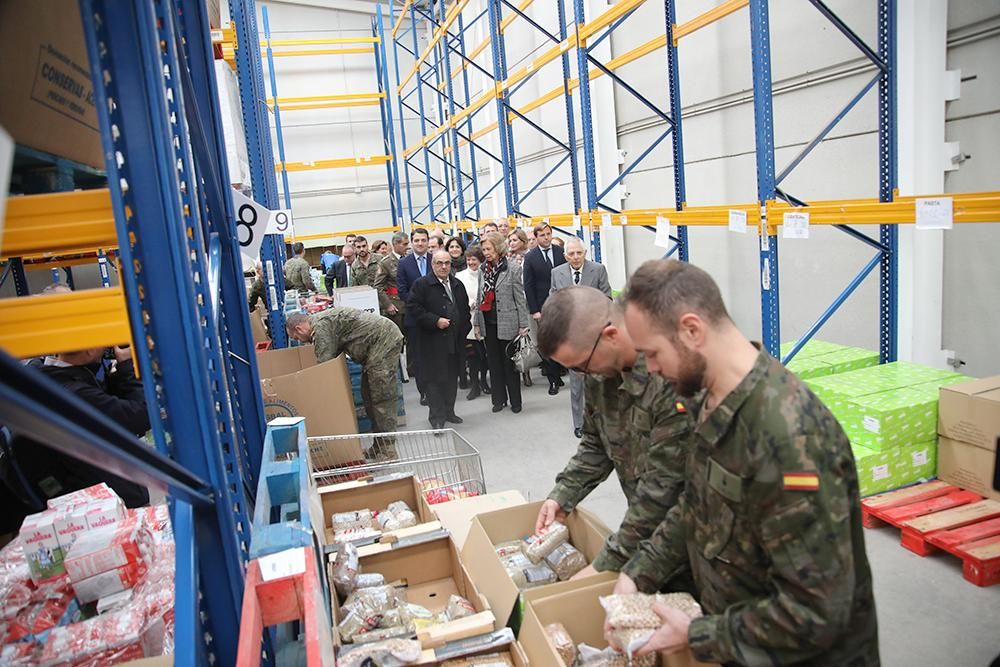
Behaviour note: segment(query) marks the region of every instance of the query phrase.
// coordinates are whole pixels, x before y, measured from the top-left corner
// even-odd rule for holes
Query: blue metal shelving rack
[[[206,9],[202,0],[148,0],[126,3],[103,0],[80,1],[108,176],[111,204],[122,260],[121,278],[125,293],[136,362],[143,378],[156,448],[152,449],[82,402],[5,354],[0,355],[0,422],[104,468],[170,493],[176,540],[176,664],[235,664],[253,503],[264,438],[264,416],[243,285],[241,260],[232,208]],[[264,131],[249,140],[256,164],[253,180],[263,204],[274,202],[274,174]],[[255,24],[252,1],[232,4],[238,29],[253,33]],[[246,116],[259,120],[252,93],[244,97]],[[243,84],[253,76],[252,68],[244,68]],[[250,121],[249,134],[263,126]]]

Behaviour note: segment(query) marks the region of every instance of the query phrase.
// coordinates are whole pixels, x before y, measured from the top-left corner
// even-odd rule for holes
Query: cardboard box
[[[996,439],[1000,432],[1000,376],[993,377],[941,387],[938,429],[938,433],[953,440],[970,444],[991,451],[996,451]]]
[[[938,445],[935,439],[911,445],[904,445],[879,451],[852,443],[852,447],[858,472],[860,496],[864,497],[901,487],[934,477],[938,469]]]
[[[18,144],[104,170],[105,166],[90,70],[79,9],[59,0],[36,0],[31,2],[0,2],[0,40],[8,57],[8,66],[0,70],[0,123]]]
[[[338,288],[333,290],[334,305],[340,307],[346,307],[353,308],[376,314],[380,312],[379,307],[377,291],[371,287],[367,286],[356,286],[358,287]]]
[[[592,583],[586,586],[546,596],[533,595],[527,600],[524,620],[519,640],[531,665],[568,667],[556,651],[544,629],[549,624],[558,622],[564,626],[575,644],[584,643],[599,649],[607,647],[603,631],[605,613],[598,597],[612,594],[615,584],[614,580]],[[706,664],[696,661],[690,651],[675,655],[660,655],[660,664],[664,667],[690,667]]]
[[[521,539],[533,533],[538,513],[543,502],[539,501],[476,515],[473,519],[462,553],[463,560],[477,585],[486,597],[500,624],[507,624],[513,616],[516,625],[520,618],[521,605],[518,605],[521,591],[507,573],[495,551],[494,545],[507,541]],[[578,508],[568,516],[566,524],[570,532],[570,542],[583,553],[589,563],[593,561],[602,548],[611,531],[595,515],[582,508]]]
[[[486,597],[480,592],[463,563],[451,538],[446,536],[417,544],[366,555],[362,553],[360,559],[360,573],[382,573],[387,583],[405,584],[405,599],[410,603],[420,605],[437,614],[445,610],[451,595],[460,595],[472,604],[477,613],[472,616],[436,625],[420,633],[419,637],[424,648],[433,648],[447,641],[453,641],[491,632],[499,627]],[[335,624],[344,616],[335,604]],[[339,644],[341,639],[335,633],[335,642]]]
[[[258,304],[254,311],[250,313],[250,321],[253,340],[255,344],[269,340],[264,323],[264,319],[268,316],[266,310],[261,304]]]
[[[429,506],[434,515],[444,528],[448,530],[459,549],[463,549],[474,517],[479,514],[524,504],[527,502],[521,493],[515,490],[509,490],[500,492],[490,493],[479,496],[459,499]]]
[[[320,487],[318,491],[323,513],[323,524],[325,529],[327,545],[334,543],[331,521],[333,514],[366,509],[376,511],[382,511],[390,504],[397,501],[404,501],[416,515],[421,525],[433,523],[427,530],[441,528],[423,497],[418,479],[412,475],[397,479],[379,480],[358,480]],[[383,533],[383,537],[394,533]],[[415,532],[410,528],[409,533]]]
[[[879,354],[875,351],[835,344],[811,339],[788,364],[787,368],[802,379],[809,379],[837,374],[874,366],[879,363]],[[790,352],[794,345],[794,341],[780,345],[782,357]]]
[[[320,364],[316,362],[313,346],[307,345],[256,353],[267,422],[278,417],[305,416],[307,434],[311,437],[354,434],[358,431],[349,378],[344,355]],[[315,463],[326,465],[349,463],[365,459],[359,440],[348,439],[316,444],[316,450],[310,445]]]
[[[1000,500],[1000,492],[993,487],[997,462],[997,451],[995,443],[993,449],[982,448],[968,443],[941,436],[939,440],[938,475],[940,479],[988,498]]]
[[[458,658],[438,660],[431,650],[426,650],[416,665],[445,665],[449,667],[468,664],[462,660],[495,655],[499,654],[508,657],[515,667],[528,667],[529,662],[520,644],[516,641],[504,649],[491,649],[480,651]],[[476,667],[487,667],[477,663],[471,663]]]

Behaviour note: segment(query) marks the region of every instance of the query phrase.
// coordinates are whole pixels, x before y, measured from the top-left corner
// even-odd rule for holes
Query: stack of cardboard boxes
[[[966,376],[906,362],[896,362],[850,372],[810,379],[806,383],[831,410],[849,436],[856,460],[862,497],[935,476],[937,469],[937,432],[939,392],[941,388],[968,380]]]
[[[938,476],[943,480],[986,497],[1000,500],[1000,492],[996,488],[1000,481],[997,469],[997,450],[1000,439],[1000,375],[989,378],[943,387],[941,391],[938,428],[939,448]]]
[[[816,340],[809,340],[789,363],[787,368],[802,379],[807,379],[838,374],[874,366],[879,363],[879,353],[874,351]],[[796,341],[781,344],[780,353],[783,359],[794,348]]]

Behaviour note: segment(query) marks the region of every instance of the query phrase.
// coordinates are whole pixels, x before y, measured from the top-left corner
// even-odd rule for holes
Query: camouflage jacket
[[[382,256],[376,253],[374,254],[369,254],[369,260],[367,264],[362,263],[360,258],[356,258],[351,265],[351,284],[354,286],[373,286],[374,281],[380,260]]]
[[[404,312],[405,305],[398,294],[397,277],[399,258],[394,254],[390,254],[380,261],[375,269],[373,284],[378,293],[380,308],[383,315],[388,315],[389,306],[395,306],[400,314]]]
[[[398,361],[403,342],[403,335],[392,321],[379,315],[351,308],[332,307],[309,317],[313,330],[314,353],[319,363],[332,359],[344,352],[361,365],[367,368],[385,366],[393,370]]]
[[[692,425],[684,404],[680,402],[669,383],[647,371],[644,357],[640,354],[633,368],[616,377],[586,376],[583,433],[577,452],[556,479],[556,484],[549,496],[568,513],[614,471],[628,502],[626,514],[617,532],[611,535],[592,565],[599,570],[619,570],[631,556],[640,542],[650,536],[683,491],[687,441]]]
[[[283,267],[284,276],[287,289],[316,291],[316,287],[313,282],[311,275],[309,266],[305,259],[296,256],[291,258],[286,261]]]
[[[253,312],[256,308],[259,299],[266,302],[264,281],[260,278],[255,278],[248,294],[248,303],[249,311]]]
[[[846,435],[830,412],[798,379],[762,350],[750,374],[704,419],[700,420],[691,438],[684,495],[649,540],[645,541],[622,571],[634,578],[641,591],[654,591],[689,561],[705,615],[690,624],[689,643],[699,661],[749,665],[879,665],[879,658],[872,581],[862,533],[857,472]]]

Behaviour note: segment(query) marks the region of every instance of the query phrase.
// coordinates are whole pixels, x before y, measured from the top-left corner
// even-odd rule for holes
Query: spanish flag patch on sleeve
[[[817,491],[819,488],[819,476],[815,473],[785,473],[783,476],[784,490],[810,491]]]
[[[678,413],[685,414],[687,411],[686,407],[683,402],[679,401],[676,401],[675,407]]]

